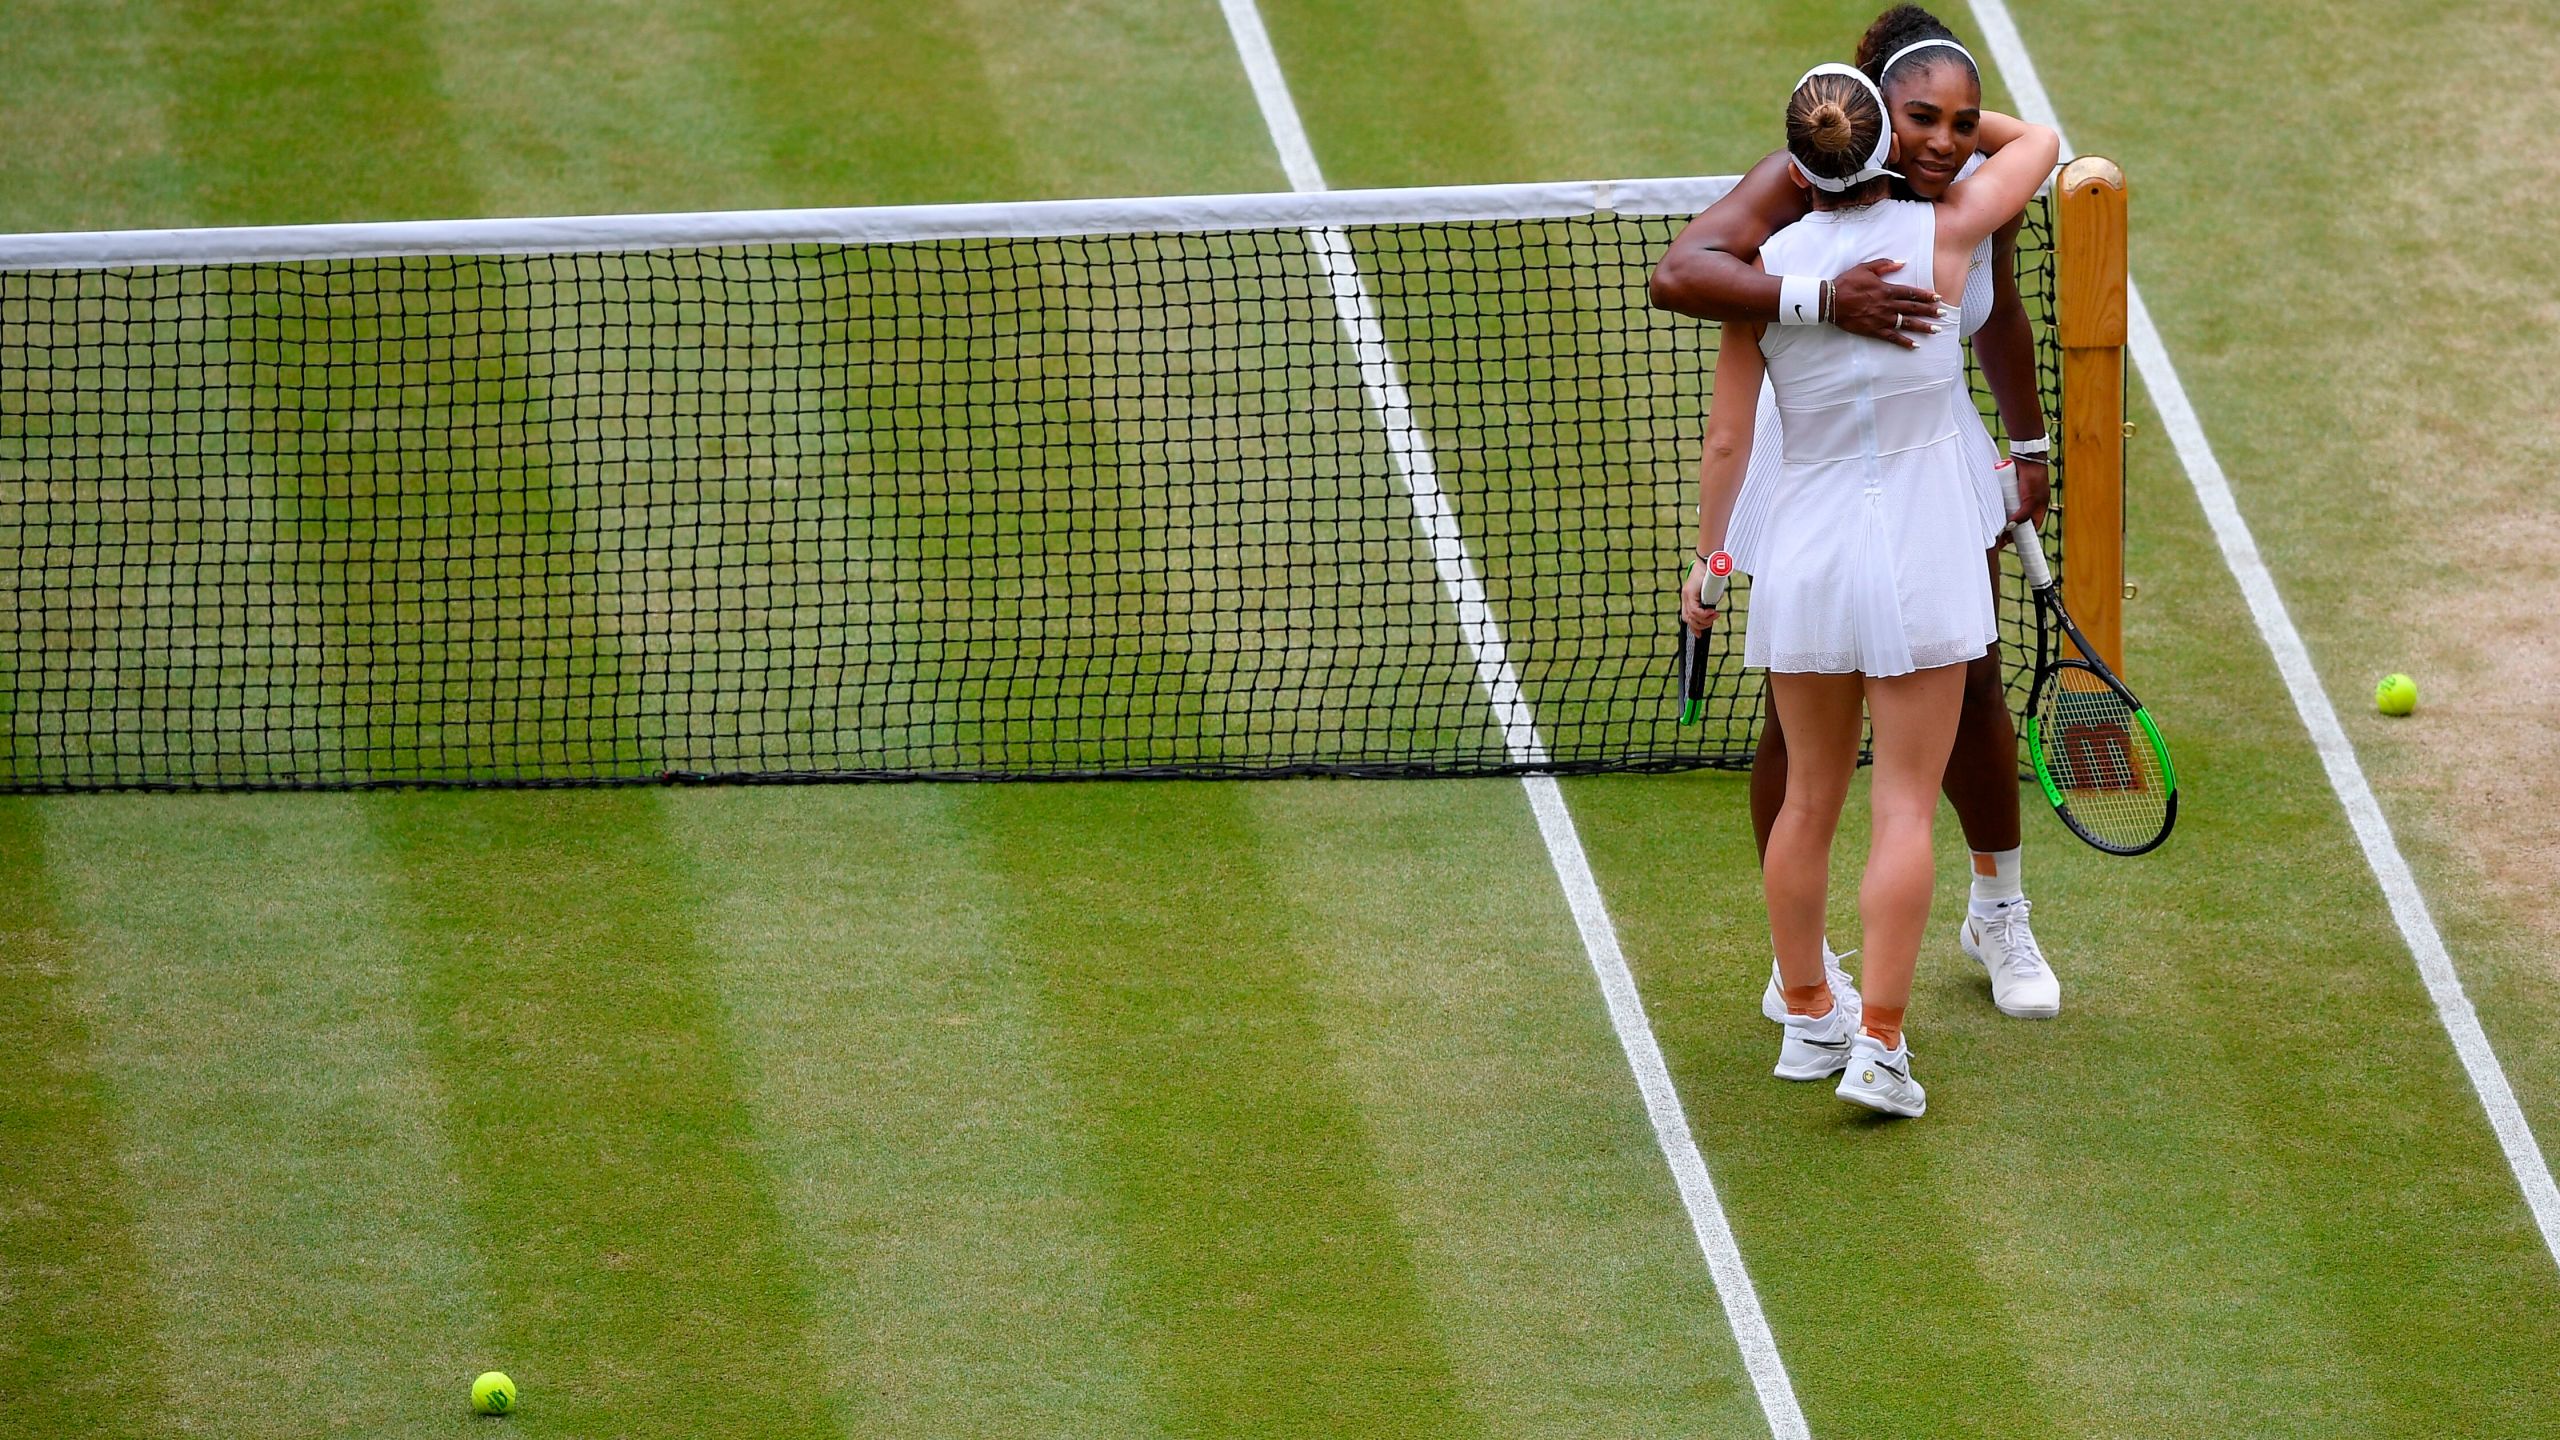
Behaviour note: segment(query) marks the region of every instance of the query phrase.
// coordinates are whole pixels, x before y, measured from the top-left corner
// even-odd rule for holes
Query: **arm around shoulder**
[[[1951,187],[1938,207],[1938,228],[1942,239],[1955,241],[1968,248],[1995,232],[2019,213],[2052,171],[2059,157],[2060,136],[2050,127],[2022,123],[2018,132],[1973,174]]]
[[[1987,157],[1996,154],[2008,144],[2021,137],[2028,127],[2028,123],[2014,116],[1986,108],[1979,112],[1976,134],[1978,150]]]
[[[1773,233],[1801,217],[1806,207],[1801,193],[1787,177],[1784,151],[1766,157],[1676,237],[1653,271],[1647,289],[1651,305],[1695,318],[1726,322],[1768,322],[1777,319],[1781,282],[1755,268],[1759,248]]]

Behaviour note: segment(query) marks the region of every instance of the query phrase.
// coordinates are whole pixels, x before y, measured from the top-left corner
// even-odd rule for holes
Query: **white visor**
[[[1851,66],[1836,62],[1817,66],[1805,73],[1791,90],[1791,96],[1813,78],[1828,74],[1842,75],[1855,80],[1875,100],[1879,118],[1879,132],[1872,152],[1864,166],[1852,175],[1835,179],[1814,174],[1799,161],[1790,161],[1809,184],[1828,193],[1840,193],[1880,177],[1898,177],[1898,173],[1887,168],[1893,136],[1890,118],[1880,93],[1864,73]]]

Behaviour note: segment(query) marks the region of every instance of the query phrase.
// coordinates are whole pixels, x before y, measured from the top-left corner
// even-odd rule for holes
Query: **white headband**
[[[1878,76],[1889,74],[1894,65],[1915,52],[1930,47],[1943,47],[1953,50],[1980,74],[1978,64],[1965,47],[1953,40],[1944,38],[1929,38],[1905,46],[1893,53],[1878,70]]]
[[[1835,63],[1816,66],[1799,79],[1791,94],[1801,90],[1811,79],[1828,74],[1842,75],[1855,80],[1876,102],[1879,120],[1879,132],[1872,152],[1862,169],[1851,175],[1837,179],[1816,175],[1791,156],[1791,162],[1809,184],[1828,193],[1841,193],[1879,177],[1899,176],[1886,166],[1893,138],[1892,126],[1880,92],[1864,73],[1851,66]]]

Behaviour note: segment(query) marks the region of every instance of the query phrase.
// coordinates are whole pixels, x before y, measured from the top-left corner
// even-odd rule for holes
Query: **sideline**
[[[2260,633],[2276,664],[2450,1039],[2555,1263],[2560,1263],[2560,1190],[2460,980],[2433,917],[2243,515],[2138,288],[2128,273],[2129,342],[2132,356]],[[2061,123],[2003,0],[1970,0],[1977,24],[2027,119],[2061,130]],[[2075,154],[2065,133],[2063,160]]]

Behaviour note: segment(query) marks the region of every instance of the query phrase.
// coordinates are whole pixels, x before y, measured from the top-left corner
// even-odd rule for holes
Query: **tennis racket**
[[[2167,745],[2144,705],[2101,659],[2070,617],[2032,521],[2020,521],[2011,527],[2011,536],[2036,603],[2049,622],[2038,627],[2036,671],[2023,731],[2035,775],[2060,820],[2084,842],[2110,855],[2143,855],[2166,841],[2177,816],[2177,780]],[[2061,655],[2053,638],[2057,629],[2078,653],[2076,657]],[[2014,507],[2014,475],[2007,477]]]

